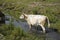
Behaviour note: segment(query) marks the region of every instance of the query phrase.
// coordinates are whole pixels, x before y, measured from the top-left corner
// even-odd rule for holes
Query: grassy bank
[[[0,9],[4,14],[9,14],[15,18],[16,18],[16,20],[19,20],[19,17],[24,11],[26,14],[36,14],[36,15],[39,14],[40,15],[41,14],[41,15],[45,15],[49,17],[51,25],[52,28],[57,28],[59,31],[60,32],[60,0],[2,0],[0,1]],[[13,37],[12,36],[14,36],[15,37],[16,34],[14,34],[14,32],[11,32],[11,30],[13,31],[18,31],[18,32],[16,32],[17,34],[20,35],[20,34],[18,30],[20,30],[19,28],[16,28],[14,29],[14,27],[11,28],[11,29],[8,28],[8,29],[7,29],[8,31],[5,31],[6,29],[4,29],[4,27],[2,27],[2,29],[0,29],[0,30],[2,30],[2,33],[3,35],[6,35],[5,37],[8,37],[7,40],[10,39],[10,37],[12,38],[11,40],[13,40]],[[36,37],[36,36],[33,36],[33,37],[31,36],[31,37],[27,37],[26,40],[33,40],[34,39],[34,40],[39,40],[39,38]],[[25,40],[25,38],[24,37],[19,36],[16,38],[16,40],[20,39],[19,37],[21,37],[22,39],[21,40]],[[5,27],[9,27],[9,26],[5,26]],[[42,38],[41,40],[43,40]],[[7,32],[7,33],[4,33]],[[10,36],[10,37],[7,36]],[[7,35],[6,34],[7,34]],[[35,38],[35,39],[34,38]]]
[[[15,26],[11,24],[9,25],[4,25],[0,26],[0,40],[41,40],[39,39],[44,40],[45,40],[45,35],[42,35],[38,36],[35,34],[30,34],[25,32],[19,27],[13,27]]]

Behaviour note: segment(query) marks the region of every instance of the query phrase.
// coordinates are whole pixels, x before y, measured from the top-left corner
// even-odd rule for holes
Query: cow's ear
[[[27,14],[23,14],[25,19],[27,18]]]

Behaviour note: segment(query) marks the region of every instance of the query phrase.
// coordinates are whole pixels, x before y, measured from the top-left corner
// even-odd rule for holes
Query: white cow
[[[47,19],[48,25],[48,27],[50,27],[50,23],[48,17],[43,15],[32,15],[22,14],[20,17],[20,19],[25,19],[29,25],[30,30],[31,29],[31,25],[40,25],[44,33],[45,33],[45,29],[44,25],[45,25]]]

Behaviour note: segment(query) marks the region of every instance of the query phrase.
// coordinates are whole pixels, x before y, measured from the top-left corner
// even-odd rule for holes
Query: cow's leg
[[[28,20],[27,22],[29,26],[29,30],[31,30],[31,24]]]
[[[29,23],[29,30],[31,30],[31,25]]]
[[[45,32],[45,27],[43,25],[39,24],[41,27],[43,31],[44,34]]]

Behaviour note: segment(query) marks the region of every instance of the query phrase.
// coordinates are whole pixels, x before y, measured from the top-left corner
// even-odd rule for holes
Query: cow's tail
[[[48,17],[47,16],[48,27],[49,29],[50,27],[50,22]]]

